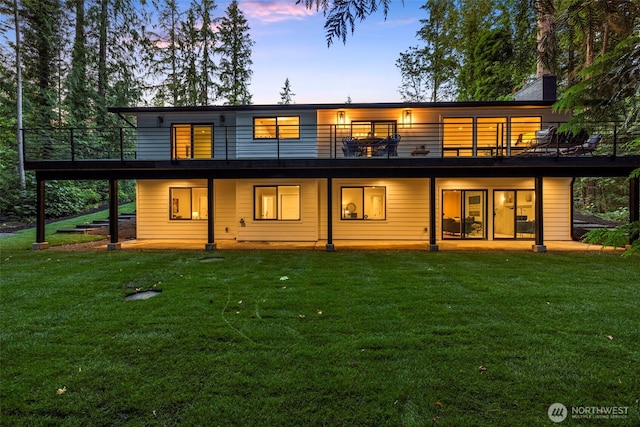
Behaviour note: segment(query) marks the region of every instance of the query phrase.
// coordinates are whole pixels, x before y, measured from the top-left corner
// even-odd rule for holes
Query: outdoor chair
[[[593,153],[597,148],[601,140],[601,135],[591,135],[584,143],[568,148],[561,150],[561,154],[566,155],[576,155],[585,154],[589,153],[593,155]]]
[[[343,140],[343,145],[342,150],[345,157],[361,157],[363,154],[362,147],[358,143],[357,139],[350,137],[344,137]]]
[[[401,136],[398,134],[388,137],[380,144],[380,148],[374,152],[374,156],[387,157],[398,156],[398,151],[397,151],[399,143]]]

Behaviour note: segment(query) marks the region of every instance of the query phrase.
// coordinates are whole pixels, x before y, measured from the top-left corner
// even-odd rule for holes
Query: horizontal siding
[[[327,181],[323,179],[277,180],[214,180],[215,204],[215,240],[232,239],[250,241],[314,241],[327,238]],[[333,179],[332,191],[333,199],[333,238],[356,240],[429,240],[429,179],[411,179]],[[193,186],[206,187],[206,180],[144,180],[138,182],[138,239],[207,239],[207,221],[169,221],[169,187]],[[253,219],[253,203],[254,185],[301,185],[301,221],[262,221]],[[571,236],[570,211],[571,195],[569,178],[545,178],[543,184],[545,240],[569,240]],[[386,218],[382,220],[341,220],[341,188],[352,186],[384,186],[386,190]],[[534,190],[534,178],[455,179],[438,179],[436,183],[436,219],[440,218],[442,190],[487,190],[488,223],[487,236],[490,240],[493,234],[492,213],[494,190],[525,189]],[[441,221],[436,220],[436,235],[441,238]],[[240,226],[240,219],[244,219],[245,227]]]
[[[238,180],[236,193],[238,222],[243,219],[246,226],[237,228],[237,240],[242,241],[318,241],[317,179],[302,179],[300,180]],[[255,185],[300,185],[301,219],[297,221],[254,220],[254,208],[253,197]]]
[[[137,239],[170,239],[199,240],[207,238],[207,220],[169,220],[170,211],[169,187],[206,187],[206,180],[177,180],[173,181],[163,180],[138,180],[137,185]]]
[[[239,218],[236,214],[236,180],[225,180],[219,179],[214,181],[214,190],[215,200],[214,207],[215,209],[214,240],[235,240],[239,222]]]
[[[571,178],[544,178],[543,183],[543,202],[544,240],[571,240],[571,233],[570,212],[572,199],[571,194]]]
[[[386,180],[364,179],[333,179],[333,239],[396,240],[423,240],[428,239],[429,213],[428,190],[429,186],[427,179],[398,179]],[[342,220],[341,215],[341,188],[347,186],[382,186],[386,188],[386,218],[382,220]],[[322,210],[326,211],[326,203],[324,201]]]

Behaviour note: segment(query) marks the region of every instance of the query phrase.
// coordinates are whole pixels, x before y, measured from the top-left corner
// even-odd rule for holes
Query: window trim
[[[301,198],[301,185],[297,184],[281,185],[272,185],[260,184],[253,186],[253,219],[256,221],[283,221],[287,222],[294,221],[302,221]],[[286,219],[280,218],[281,212],[279,206],[279,189],[282,187],[298,187],[298,218],[294,219]],[[262,218],[257,215],[256,192],[258,188],[275,188],[275,208],[276,218]]]
[[[215,128],[214,123],[208,122],[199,123],[185,122],[176,122],[170,124],[170,142],[171,158],[179,160],[201,159],[207,157],[194,157],[195,152],[194,148],[194,127],[210,127],[211,131],[209,158],[215,158],[214,141],[214,134]],[[190,126],[190,157],[178,157],[176,141],[176,129],[180,126]]]
[[[288,141],[293,140],[301,140],[301,133],[300,129],[301,123],[301,115],[281,115],[279,116],[253,116],[253,125],[252,127],[253,133],[252,137],[254,141],[263,141],[286,140]],[[275,124],[276,132],[275,137],[256,137],[256,131],[257,126],[256,124],[256,120],[263,120],[266,119],[275,119]],[[284,126],[293,128],[297,125],[282,125],[278,124],[278,119],[282,119],[285,118],[298,118],[297,131],[297,137],[280,137],[280,126]],[[260,126],[271,126],[269,125],[258,125]]]
[[[207,191],[207,187],[197,186],[179,187],[181,186],[169,186],[169,221],[207,221],[209,217],[205,218],[201,217],[197,219],[193,219],[193,189],[202,189]],[[173,217],[174,204],[174,200],[177,200],[173,196],[173,190],[189,190],[189,201],[190,205],[189,210],[189,217],[177,218]],[[207,195],[208,198],[208,192]]]
[[[354,186],[349,185],[345,186],[340,186],[340,221],[386,221],[387,219],[386,212],[387,214],[387,186],[378,186],[372,185]],[[370,218],[364,213],[368,211],[365,207],[365,188],[376,189],[384,189],[384,207],[383,214],[382,218]],[[344,197],[342,192],[346,189],[362,189],[362,198],[360,202],[362,207],[363,214],[361,218],[355,217],[346,217],[345,213],[342,206],[344,206],[343,199]]]
[[[350,124],[350,134],[352,137],[363,138],[360,136],[354,135],[354,130],[353,132],[354,125],[363,125],[369,123],[370,127],[369,137],[375,137],[375,125],[384,123],[391,124],[393,128],[388,136],[391,136],[398,133],[398,125],[397,120],[352,120]]]

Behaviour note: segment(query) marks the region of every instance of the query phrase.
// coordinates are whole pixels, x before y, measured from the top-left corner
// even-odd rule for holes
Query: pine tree
[[[286,105],[291,104],[292,100],[292,97],[296,95],[293,93],[291,88],[289,78],[288,80],[288,76],[285,80],[284,85],[282,89],[282,93],[280,91],[281,101],[277,103],[281,105]]]
[[[155,30],[148,33],[144,39],[146,59],[149,71],[148,77],[152,82],[151,86],[156,106],[168,103],[174,106],[179,105],[181,99],[180,88],[182,83],[180,73],[180,53],[178,43],[181,13],[176,0],[167,0],[163,2],[156,0],[154,4],[158,12],[158,21]]]
[[[252,74],[251,48],[254,43],[251,39],[249,33],[250,29],[244,15],[238,6],[237,0],[233,0],[226,10],[226,14],[221,20],[219,28],[219,43],[218,52],[221,58],[219,68],[219,93],[227,105],[247,105],[252,103],[252,96],[249,92],[248,88]]]
[[[215,101],[218,97],[216,90],[215,78],[217,67],[214,58],[217,36],[213,28],[215,21],[210,14],[217,8],[213,0],[200,0],[196,6],[197,15],[201,21],[201,27],[199,36],[200,46],[200,57],[198,77],[199,89],[198,105],[209,105]]]

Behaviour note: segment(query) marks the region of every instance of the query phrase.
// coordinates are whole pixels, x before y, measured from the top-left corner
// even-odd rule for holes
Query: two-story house
[[[545,251],[545,240],[571,240],[572,219],[572,183],[575,176],[625,176],[640,164],[638,155],[625,155],[625,141],[620,138],[613,123],[600,123],[582,132],[560,132],[567,116],[552,112],[552,101],[274,105],[113,108],[109,111],[122,117],[124,128],[91,133],[91,137],[104,139],[104,151],[89,150],[83,144],[89,137],[86,130],[66,131],[53,139],[49,133],[45,143],[36,131],[25,131],[26,165],[37,172],[39,217],[36,247],[44,247],[44,182],[49,179],[107,179],[111,189],[111,248],[117,248],[117,181],[134,178],[137,183],[137,239],[201,240],[208,249],[214,249],[217,241],[326,241],[326,250],[334,250],[341,240],[409,241],[424,242],[425,248],[437,251],[439,241],[450,239],[479,239],[496,242],[517,239],[531,240],[533,250]],[[631,215],[638,215],[638,181],[631,179]]]

